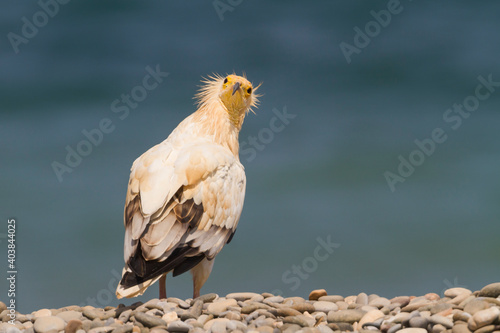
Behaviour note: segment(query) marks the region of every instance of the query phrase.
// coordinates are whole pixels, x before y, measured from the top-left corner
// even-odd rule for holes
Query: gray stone
[[[226,298],[229,299],[234,299],[238,301],[243,301],[251,299],[255,297],[264,297],[261,295],[256,293],[248,292],[242,292],[238,293],[232,293],[227,295]]]
[[[167,328],[168,332],[190,332],[188,331],[194,327],[181,321],[175,321],[171,323],[170,323]]]
[[[52,316],[52,311],[48,309],[40,309],[40,310],[33,312],[33,317],[34,315],[35,319],[41,317]]]
[[[452,333],[471,333],[471,332],[468,328],[466,324],[455,324],[452,329]]]
[[[486,326],[495,322],[499,317],[500,313],[500,309],[496,307],[490,307],[490,308],[476,312],[472,317],[476,325],[476,328],[480,328]]]
[[[414,317],[409,320],[409,324],[411,327],[420,328],[427,328],[427,327],[429,323],[428,319],[425,318],[420,316],[416,316],[418,317]]]
[[[116,327],[108,326],[102,326],[104,327],[100,327],[94,328],[88,331],[88,333],[107,333],[112,332],[115,328]]]
[[[457,287],[456,288],[452,288],[448,289],[444,292],[444,296],[447,297],[454,298],[460,295],[467,294],[465,295],[469,295],[472,293],[471,290],[465,288]]]
[[[359,322],[359,324],[360,326],[357,327],[362,327],[367,323],[372,323],[377,321],[378,320],[383,318],[384,317],[384,313],[377,309],[373,309],[375,310],[368,311],[362,318]]]
[[[335,303],[324,301],[317,301],[313,303],[313,307],[315,311],[321,311],[327,313],[330,311],[336,311],[339,309],[337,305]]]
[[[196,299],[198,300],[195,300],[191,307],[190,312],[194,317],[198,317],[202,314],[203,308],[203,304],[204,304],[203,300],[202,300]]]
[[[281,331],[285,333],[294,333],[299,331],[303,329],[302,328],[300,325],[294,324],[285,323],[281,328]]]
[[[283,323],[286,323],[299,325],[303,327],[308,327],[309,325],[309,324],[305,319],[300,316],[289,316],[284,318],[283,319]]]
[[[446,303],[441,303],[439,304],[431,305],[429,308],[430,311],[433,315],[450,309],[453,308],[453,305]]]
[[[90,306],[87,306],[83,308],[83,316],[84,316],[91,320],[97,319],[104,320],[108,319],[110,316],[105,312],[101,309],[97,309]]]
[[[279,304],[283,302],[284,300],[285,299],[281,296],[273,296],[271,297],[265,298],[263,302],[267,304],[270,303],[277,303]]]
[[[406,328],[396,331],[399,333],[427,333],[427,330],[422,328]]]
[[[0,301],[0,313],[4,312],[3,311],[7,309],[7,308],[6,304]]]
[[[112,332],[113,333],[129,333],[133,331],[133,325],[122,325],[114,329]]]
[[[397,324],[393,326],[387,330],[387,333],[394,333],[398,331],[402,328],[402,325],[401,324]]]
[[[489,303],[482,300],[476,299],[474,299],[467,303],[464,308],[464,311],[472,315],[479,311],[484,310],[489,308]]]
[[[444,326],[445,328],[450,329],[453,327],[453,323],[451,319],[444,317],[440,315],[434,315],[429,318],[429,320],[430,322],[436,325],[438,325],[439,324]]]
[[[434,333],[440,333],[444,331],[446,331],[446,327],[440,324],[435,324],[437,325],[432,326],[432,328],[431,332]]]
[[[218,295],[214,293],[210,293],[210,294],[203,295],[195,299],[194,301],[199,300],[203,301],[205,303],[211,302],[218,298]]]
[[[409,304],[410,300],[410,297],[406,296],[399,296],[390,300],[391,303],[395,303],[400,304],[400,307],[404,307]]]
[[[170,302],[178,304],[180,308],[185,309],[189,309],[190,306],[189,305],[187,302],[181,299],[173,297],[169,298],[167,298],[167,302]]]
[[[160,304],[160,300],[156,298],[154,299],[152,299],[142,305],[149,309],[154,309],[163,310],[162,306]]]
[[[282,308],[274,309],[270,309],[269,312],[276,316],[280,316],[284,317],[291,316],[297,316],[302,314],[298,311],[294,309],[287,307],[280,307]]]
[[[370,301],[368,305],[379,308],[379,309],[385,306],[388,306],[392,303],[386,298],[380,297],[376,297]]]
[[[343,296],[335,295],[330,295],[328,296],[323,296],[318,299],[318,301],[334,302],[333,303],[344,301],[344,297]]]
[[[298,303],[291,306],[291,308],[292,308],[302,313],[307,312],[311,313],[315,311],[316,311],[315,306],[309,303],[305,303],[305,302],[303,303]]]
[[[82,320],[83,318],[83,316],[81,312],[72,310],[70,311],[64,311],[57,314],[56,316],[62,319],[66,322],[68,322],[71,320]]]
[[[132,314],[132,310],[131,309],[121,312],[118,318],[118,320],[123,321],[121,322],[126,323],[129,319]]]
[[[488,285],[481,289],[480,293],[479,291],[479,296],[496,298],[500,296],[500,282],[496,283],[493,283]]]
[[[271,308],[267,305],[262,303],[258,303],[254,302],[254,303],[249,304],[242,307],[241,309],[241,313],[244,314],[249,314],[259,309],[265,309],[267,310]]]
[[[81,321],[77,319],[72,319],[68,321],[65,328],[65,333],[75,333],[80,329],[82,328],[82,321]]]
[[[496,326],[494,325],[489,325],[480,328],[476,330],[475,329],[475,333],[490,333],[496,330]]]
[[[15,326],[6,322],[4,323],[0,323],[0,332],[5,333],[21,333],[21,330]],[[34,332],[33,328],[32,331]],[[23,331],[26,332],[26,330]]]
[[[457,311],[453,316],[453,321],[460,321],[467,322],[472,316],[471,314],[461,311]]]
[[[368,305],[368,295],[365,293],[361,293],[357,296],[356,301],[356,303],[362,305]]]
[[[35,332],[40,333],[48,332],[52,330],[60,331],[64,329],[65,325],[65,324],[64,320],[58,317],[52,316],[46,316],[44,317],[40,317],[35,320],[34,327]]]
[[[360,321],[363,316],[365,315],[365,312],[360,310],[351,310],[347,309],[349,310],[330,311],[328,314],[327,320],[331,323],[344,322],[352,324],[352,323]]]
[[[167,326],[167,323],[163,320],[154,316],[148,315],[144,313],[140,312],[134,312],[134,315],[135,319],[146,327],[151,328],[157,326]]]
[[[211,330],[213,333],[222,332],[226,332],[226,329],[227,325],[230,321],[230,320],[223,318],[216,318],[218,319],[214,319],[207,321],[204,325],[203,329],[207,331]]]
[[[207,308],[208,312],[213,313],[217,315],[219,315],[224,312],[227,311],[228,307],[234,306],[238,305],[236,299],[230,299],[232,298],[228,299],[220,299],[214,303],[210,303]]]

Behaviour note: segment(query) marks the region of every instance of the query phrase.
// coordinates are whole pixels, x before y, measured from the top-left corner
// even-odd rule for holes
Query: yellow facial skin
[[[254,90],[252,85],[246,78],[235,75],[229,75],[224,79],[221,92],[219,96],[222,102],[226,108],[231,118],[238,122],[255,103],[253,94]]]

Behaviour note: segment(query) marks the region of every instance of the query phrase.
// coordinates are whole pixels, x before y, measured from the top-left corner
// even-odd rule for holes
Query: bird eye
[[[227,76],[223,82],[225,85],[228,81],[228,79]]]
[[[247,91],[248,94],[251,94],[252,92],[252,88],[248,88]]]

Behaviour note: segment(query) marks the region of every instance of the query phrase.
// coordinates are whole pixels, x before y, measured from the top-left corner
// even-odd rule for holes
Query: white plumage
[[[125,265],[122,278],[116,292],[118,298],[140,296],[150,285],[160,278],[160,298],[166,298],[164,282],[166,274],[172,270],[174,277],[190,269],[193,274],[193,296],[198,297],[201,288],[210,275],[214,258],[231,239],[236,229],[243,207],[246,183],[245,172],[238,155],[238,134],[246,114],[257,102],[251,83],[242,77],[230,75],[225,78],[217,76],[206,82],[199,95],[200,101],[199,109],[179,124],[166,140],[148,150],[133,163],[127,191],[124,218],[125,230],[124,253]]]

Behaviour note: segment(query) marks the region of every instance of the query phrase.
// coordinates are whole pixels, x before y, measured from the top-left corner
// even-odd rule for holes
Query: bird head
[[[252,107],[253,88],[252,84],[245,78],[240,76],[234,75],[229,75],[224,78],[219,96],[222,102],[228,111],[230,113],[234,113],[238,115],[241,113],[245,113]]]
[[[247,112],[251,111],[253,107],[257,106],[259,95],[256,94],[256,90],[260,87],[260,85],[254,88],[251,82],[248,81],[245,77],[232,74],[224,77],[218,75],[214,75],[204,82],[206,85],[202,87],[198,95],[197,96],[201,105],[206,104],[210,104],[215,99],[223,105],[231,121],[237,128],[241,128],[245,116]]]

